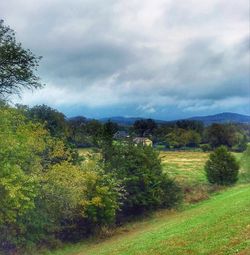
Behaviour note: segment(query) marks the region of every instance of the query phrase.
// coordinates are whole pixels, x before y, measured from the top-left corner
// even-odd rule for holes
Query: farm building
[[[130,137],[128,132],[124,131],[118,131],[114,134],[113,138],[117,140],[121,139],[125,139]]]
[[[141,144],[145,146],[152,146],[153,144],[153,143],[150,139],[143,137],[137,137],[133,139],[133,142],[136,144]]]

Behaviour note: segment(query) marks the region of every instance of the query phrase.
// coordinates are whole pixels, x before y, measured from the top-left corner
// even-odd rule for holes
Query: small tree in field
[[[205,169],[208,181],[213,184],[226,185],[234,184],[238,179],[239,165],[234,156],[229,152],[225,146],[222,146],[217,148],[214,152],[210,154],[209,160],[206,162]]]

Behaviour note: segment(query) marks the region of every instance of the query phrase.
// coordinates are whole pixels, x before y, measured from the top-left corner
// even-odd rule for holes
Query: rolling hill
[[[250,116],[240,114],[236,113],[224,112],[226,113],[221,113],[213,115],[203,116],[197,116],[189,118],[186,119],[189,120],[194,120],[203,122],[205,125],[209,125],[213,123],[250,123]],[[106,122],[109,120],[116,123],[120,125],[133,125],[133,123],[137,120],[141,119],[145,119],[146,118],[134,117],[128,117],[117,116],[113,117],[105,118],[98,119],[102,122]],[[160,120],[155,119],[155,122],[159,124],[175,122],[179,120],[168,121]]]

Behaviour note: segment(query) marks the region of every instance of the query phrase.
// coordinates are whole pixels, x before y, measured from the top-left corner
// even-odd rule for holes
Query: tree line
[[[220,124],[215,123],[209,126],[204,126],[202,122],[190,120],[183,120],[171,123],[162,124],[158,124],[152,119],[145,120],[145,119],[135,121],[134,126],[120,126],[117,124],[110,121],[106,123],[101,123],[100,121],[83,117],[79,117],[67,119],[64,114],[46,105],[38,105],[31,108],[27,106],[18,105],[18,109],[22,109],[27,118],[43,123],[53,136],[60,137],[67,140],[77,147],[99,147],[102,139],[105,128],[108,128],[111,136],[113,136],[119,130],[126,131],[130,137],[148,137],[157,145],[162,145],[162,148],[167,149],[199,148],[205,151],[209,151],[223,145],[227,147],[231,150],[240,152],[245,150],[248,142],[250,141],[249,124],[230,123]]]

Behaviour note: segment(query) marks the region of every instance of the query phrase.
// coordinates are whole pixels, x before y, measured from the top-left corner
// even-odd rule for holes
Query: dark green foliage
[[[193,130],[187,130],[180,128],[175,128],[165,136],[165,141],[171,149],[172,148],[179,148],[187,146],[190,147],[197,147],[201,141],[201,137],[199,133]]]
[[[197,132],[201,135],[202,134],[204,129],[204,125],[201,121],[185,120],[179,120],[181,121],[177,121],[176,124],[177,127],[180,128],[187,130],[192,130]]]
[[[201,144],[200,147],[201,148],[203,152],[207,152],[212,150],[211,145],[209,144]]]
[[[208,181],[213,184],[226,185],[230,185],[235,183],[238,179],[239,165],[234,156],[229,152],[225,146],[219,146],[215,151],[211,153],[208,161],[206,162],[205,169]]]
[[[68,125],[66,121],[66,118],[63,113],[60,112],[46,105],[38,105],[26,110],[26,114],[31,120],[41,122],[39,123],[45,124],[45,127],[50,131],[51,135],[56,137],[63,138],[69,137],[68,136],[69,131],[68,129]]]
[[[141,137],[145,136],[152,135],[153,131],[157,128],[157,125],[154,120],[150,119],[145,120],[143,119],[135,121],[134,126],[133,124],[133,129],[137,135]]]
[[[68,121],[69,129],[69,138],[72,143],[79,147],[85,147],[94,146],[98,147],[100,143],[101,135],[102,137],[103,126],[99,121],[95,120],[86,120],[86,119],[82,117],[82,118],[78,117],[77,119],[72,119]]]
[[[29,89],[38,88],[42,86],[39,80],[39,77],[34,74],[38,66],[39,61],[41,57],[37,57],[29,50],[23,49],[20,43],[16,42],[15,35],[14,31],[4,24],[3,20],[0,20],[0,97],[5,97],[12,94],[17,94],[19,95],[22,89],[27,88]]]
[[[123,202],[122,208],[122,212],[124,216],[132,215],[144,212],[144,211],[162,207],[174,207],[180,200],[181,196],[181,192],[178,186],[163,173],[162,170],[161,163],[158,157],[158,153],[150,146],[136,146],[131,143],[124,144],[113,146],[113,152],[106,164],[106,171],[110,172],[119,180],[120,180],[126,192],[126,197]]]
[[[207,133],[206,135],[209,143],[212,147],[213,148],[220,147],[218,146],[224,145],[228,147],[232,147],[236,142],[236,133],[235,126],[234,126],[230,124],[213,124],[207,129]]]
[[[100,143],[102,148],[102,152],[103,158],[105,162],[109,160],[111,157],[113,153],[113,145],[112,147],[113,141],[113,137],[115,133],[116,133],[118,129],[118,125],[117,124],[110,121],[108,121],[108,122],[104,124],[102,128],[101,141]]]

